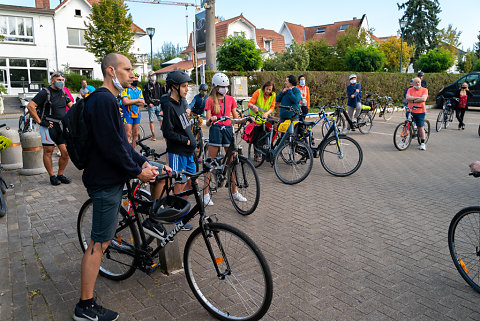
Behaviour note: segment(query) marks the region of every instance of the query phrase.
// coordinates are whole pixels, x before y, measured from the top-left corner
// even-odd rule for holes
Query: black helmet
[[[152,205],[150,212],[150,218],[161,223],[173,223],[179,220],[184,215],[189,212],[190,208],[190,203],[183,198],[173,195],[168,195],[160,199],[155,199]]]
[[[307,77],[303,74],[300,74],[298,77],[298,81],[300,81],[300,78],[304,77],[305,78]]]
[[[173,84],[181,84],[186,82],[190,82],[192,80],[190,76],[185,72],[180,70],[175,70],[168,73],[166,79],[166,83],[169,87]]]
[[[417,73],[418,78],[419,77],[424,76],[424,72],[420,71]]]
[[[206,84],[202,84],[199,86],[199,90],[202,91],[208,91],[208,85]]]

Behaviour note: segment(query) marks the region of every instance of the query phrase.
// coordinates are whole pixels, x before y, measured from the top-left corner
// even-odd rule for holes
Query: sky
[[[399,29],[398,20],[402,15],[402,11],[397,10],[397,3],[404,0],[348,0],[338,1],[312,0],[293,1],[279,0],[275,1],[243,0],[216,0],[216,15],[228,19],[242,14],[258,28],[271,29],[278,32],[284,21],[308,26],[312,26],[332,23],[336,21],[350,20],[354,17],[361,18],[364,13],[367,17],[369,27],[374,29],[373,34],[379,37],[395,35]],[[171,42],[186,47],[187,43],[187,22],[185,16],[188,15],[188,31],[192,31],[195,12],[193,7],[176,6],[133,2],[127,1],[134,22],[144,30],[148,27],[154,27],[156,31],[153,40],[153,51],[156,52],[164,42]],[[460,38],[461,44],[460,49],[466,50],[472,48],[480,31],[480,21],[478,17],[480,10],[480,0],[465,0],[461,1],[447,0],[439,0],[441,9],[439,29],[445,28],[450,24],[462,33]],[[4,4],[35,7],[35,0],[0,0],[0,4]],[[141,39],[140,46],[143,53],[150,53],[150,38],[146,36]],[[53,9],[59,4],[61,0],[50,0],[50,4]],[[178,0],[183,2],[200,3],[200,0]]]

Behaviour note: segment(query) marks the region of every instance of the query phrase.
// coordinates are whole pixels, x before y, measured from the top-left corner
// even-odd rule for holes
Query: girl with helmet
[[[212,79],[212,83],[213,87],[205,105],[207,124],[210,127],[209,132],[209,137],[208,156],[214,158],[217,156],[220,147],[224,147],[225,152],[231,143],[234,135],[231,120],[217,122],[218,119],[223,116],[238,118],[238,115],[236,111],[237,105],[235,99],[231,96],[227,95],[229,85],[230,85],[228,77],[222,73],[216,73]],[[204,203],[205,206],[214,205],[211,199],[209,192],[208,185],[205,186]],[[232,188],[234,200],[245,202],[248,200],[236,190],[236,185]],[[210,180],[210,175],[206,178]]]

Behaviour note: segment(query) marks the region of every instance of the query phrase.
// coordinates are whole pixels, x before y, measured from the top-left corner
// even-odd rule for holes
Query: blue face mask
[[[304,87],[305,85],[305,80],[301,79],[303,80],[300,80],[299,84],[300,82],[300,86]]]
[[[57,89],[62,90],[65,86],[65,82],[57,81],[54,84],[54,85]]]

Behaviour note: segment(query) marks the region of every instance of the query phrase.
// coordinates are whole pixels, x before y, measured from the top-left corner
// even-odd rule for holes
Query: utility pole
[[[206,0],[206,21],[205,19],[206,25],[206,62],[207,66],[210,70],[217,71],[216,64],[216,43],[215,20],[215,0]]]

